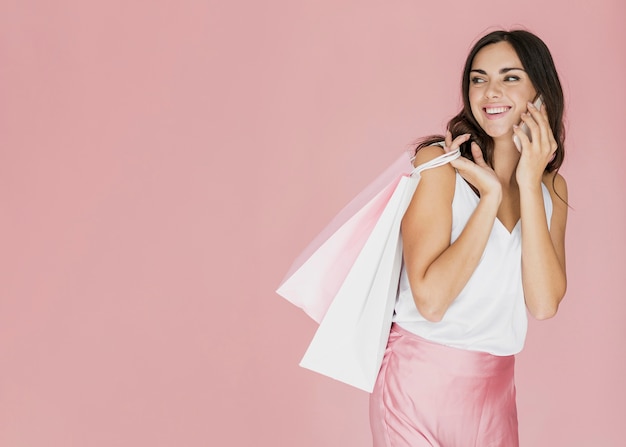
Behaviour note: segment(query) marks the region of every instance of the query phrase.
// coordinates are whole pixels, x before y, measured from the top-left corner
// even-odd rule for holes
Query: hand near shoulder
[[[477,189],[480,195],[481,199],[492,197],[499,203],[502,197],[502,186],[497,176],[494,171],[485,161],[481,150],[477,143],[471,142],[471,149],[474,162],[464,157],[460,157],[450,163],[459,172],[461,176]],[[445,140],[445,150],[448,152],[455,150],[462,144],[469,140],[470,135],[466,134],[459,136],[453,140],[448,130]]]

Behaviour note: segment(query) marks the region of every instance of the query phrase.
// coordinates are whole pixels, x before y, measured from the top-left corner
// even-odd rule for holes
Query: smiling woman
[[[475,58],[472,65],[469,94],[472,113],[481,128],[495,140],[504,139],[510,143],[513,132],[513,126],[521,120],[521,114],[527,110],[527,103],[536,97],[536,91],[529,77],[523,67],[513,47],[508,42],[503,41],[484,48]]]
[[[463,156],[446,165],[424,172],[401,225],[404,259],[392,328],[379,376],[370,400],[370,420],[375,446],[464,446],[471,445],[512,447],[519,445],[514,377],[514,356],[523,348],[527,327],[527,311],[537,319],[553,317],[566,290],[564,237],[567,214],[567,191],[565,181],[557,172],[563,160],[563,93],[548,47],[536,36],[524,30],[491,32],[476,43],[466,61],[462,82],[463,110],[449,122],[447,135],[426,137],[416,148],[416,166],[460,147]],[[542,95],[545,106],[534,107],[531,101]],[[529,128],[529,136],[521,130],[520,121]],[[520,140],[520,150],[514,142],[514,136]]]

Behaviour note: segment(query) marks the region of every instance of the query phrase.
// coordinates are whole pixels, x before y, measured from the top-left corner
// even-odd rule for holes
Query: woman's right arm
[[[427,320],[436,322],[441,320],[448,308],[464,287],[479,263],[497,214],[501,199],[501,186],[494,172],[485,163],[477,145],[472,144],[472,153],[477,163],[461,158],[443,166],[423,172],[418,186],[402,222],[402,234],[405,265],[414,300],[418,310]],[[452,220],[452,202],[455,186],[455,168],[459,169],[468,180],[479,190],[481,198],[478,205],[461,234],[454,243],[450,244]],[[429,146],[418,151],[415,164],[422,164],[443,153],[443,149],[437,146]],[[466,135],[458,137],[452,142],[449,134],[446,139],[446,147],[453,150],[468,139]]]

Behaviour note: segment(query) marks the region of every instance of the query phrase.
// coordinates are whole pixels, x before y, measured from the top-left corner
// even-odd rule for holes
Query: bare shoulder
[[[437,189],[443,187],[442,183],[447,185],[445,188],[449,190],[454,185],[455,169],[448,163],[444,164],[444,165],[422,171],[421,176],[421,183],[425,183],[429,184],[431,188]],[[417,153],[413,164],[416,167],[426,163],[446,153],[445,150],[440,145],[432,145],[421,148]],[[430,189],[430,188],[422,186],[422,189]]]
[[[553,241],[556,241],[557,247],[562,247],[558,250],[564,251],[563,247],[565,234],[565,230],[568,214],[568,196],[567,183],[562,175],[554,173],[546,173],[543,178],[543,182],[547,187],[551,197],[553,213],[551,218],[550,231]],[[564,255],[561,256],[564,260]]]
[[[439,208],[444,210],[450,206],[454,194],[455,182],[455,170],[448,162],[444,165],[422,171],[420,175],[420,181],[412,201],[421,204],[417,207],[414,203],[409,208],[408,214],[411,214],[414,209],[420,209],[424,207],[428,207],[433,211]],[[438,145],[432,145],[420,149],[416,155],[414,166],[418,166],[428,162],[444,154],[444,149]],[[425,214],[422,209],[420,213]]]
[[[416,153],[415,159],[413,163],[414,167],[416,167],[420,165],[428,162],[435,158],[444,154],[445,152],[442,146],[436,145],[431,145],[422,148]]]
[[[550,173],[545,173],[543,177],[543,182],[548,189],[552,198],[554,203],[560,202],[562,204],[567,208],[568,194],[567,183],[565,179],[561,174],[554,172]]]

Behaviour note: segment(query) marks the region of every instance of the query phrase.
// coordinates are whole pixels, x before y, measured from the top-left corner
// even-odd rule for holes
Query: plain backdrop
[[[317,326],[274,292],[294,257],[345,203],[421,136],[440,132],[459,108],[460,74],[466,53],[477,38],[495,28],[525,27],[541,36],[553,52],[567,99],[567,157],[562,172],[568,181],[571,210],[567,235],[569,290],[556,319],[531,323],[526,348],[517,360],[517,384],[522,447],[622,446],[626,413],[625,236],[626,215],[623,143],[626,57],[625,4],[622,0],[493,2],[334,0],[203,1],[141,0],[1,0],[0,5],[0,445],[8,447],[267,446],[370,446],[366,394],[296,366]]]

